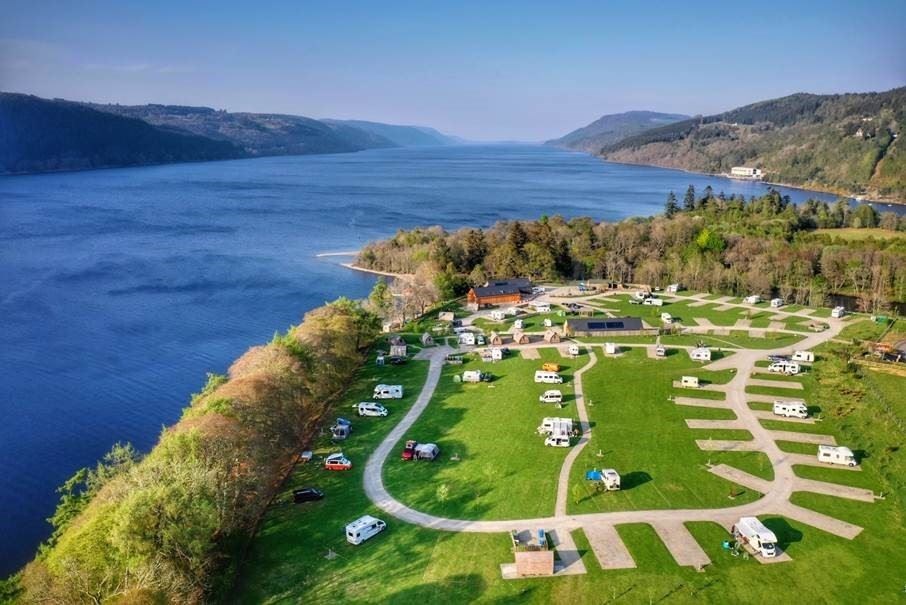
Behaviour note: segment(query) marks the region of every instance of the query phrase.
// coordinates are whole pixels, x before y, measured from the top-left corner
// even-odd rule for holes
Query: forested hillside
[[[708,189],[698,196],[690,187],[681,203],[671,192],[663,215],[603,224],[586,217],[569,220],[556,216],[530,222],[501,222],[486,230],[468,228],[449,233],[439,227],[402,231],[391,239],[370,244],[360,252],[357,263],[365,268],[415,275],[415,287],[431,282],[441,298],[450,297],[491,278],[526,276],[537,280],[592,279],[659,286],[678,281],[693,289],[732,295],[778,295],[791,302],[821,306],[830,294],[847,294],[857,297],[862,308],[869,311],[886,310],[892,301],[906,301],[906,219],[889,212],[880,216],[869,204],[852,209],[845,200],[834,204],[812,201],[796,206],[775,191],[757,199],[727,198]],[[842,227],[861,229],[882,228],[886,238],[862,237],[835,237],[833,231]]]
[[[418,146],[440,146],[456,144],[457,140],[452,137],[447,136],[432,128],[416,126],[387,124],[360,120],[342,120],[326,119],[322,122],[332,125],[344,125],[368,132],[384,138],[401,147]]]
[[[605,115],[586,126],[573,131],[560,138],[548,141],[545,144],[593,153],[597,153],[604,147],[618,142],[626,138],[648,130],[688,119],[690,117],[682,114],[671,114],[647,111],[630,111],[624,113]]]
[[[902,135],[906,121],[906,87],[881,93],[826,95],[798,94],[753,104],[717,115],[689,119],[646,131],[603,147],[598,151],[605,159],[621,162],[647,164],[712,173],[727,173],[734,166],[761,167],[769,181],[883,199],[906,201],[906,153],[903,149]]]
[[[104,167],[237,158],[244,155],[243,151],[228,141],[217,141],[189,133],[164,130],[137,119],[100,112],[81,104],[59,100],[48,100],[28,95],[0,93],[0,173],[13,173],[87,169]]]

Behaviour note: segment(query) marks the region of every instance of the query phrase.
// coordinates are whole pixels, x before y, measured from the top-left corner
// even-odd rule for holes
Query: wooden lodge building
[[[471,288],[468,293],[467,300],[469,307],[476,309],[489,306],[520,304],[532,294],[532,285],[530,280],[525,278],[511,278],[511,279],[491,281],[482,286]]]

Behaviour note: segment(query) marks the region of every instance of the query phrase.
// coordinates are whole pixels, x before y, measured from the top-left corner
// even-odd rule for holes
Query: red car
[[[324,463],[324,469],[329,470],[338,471],[349,470],[352,468],[352,464],[350,460],[345,457],[341,452],[336,454],[333,454],[327,457]]]
[[[412,460],[414,457],[414,450],[418,443],[414,440],[408,440],[405,445],[404,449],[401,456],[402,460]]]

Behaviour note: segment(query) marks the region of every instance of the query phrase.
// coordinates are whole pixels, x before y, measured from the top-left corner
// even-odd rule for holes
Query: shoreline
[[[393,273],[377,270],[369,269],[358,266],[353,263],[340,263],[340,265],[348,269],[361,272],[397,279],[401,279],[411,277],[412,274]]]

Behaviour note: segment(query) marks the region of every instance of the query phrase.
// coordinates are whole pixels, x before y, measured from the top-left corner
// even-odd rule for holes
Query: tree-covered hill
[[[604,147],[618,142],[626,138],[654,128],[665,126],[680,121],[685,120],[690,117],[682,114],[671,114],[648,111],[630,111],[624,113],[605,115],[584,127],[575,130],[560,138],[547,141],[546,144],[561,147],[592,153],[596,153]]]
[[[219,141],[185,132],[163,130],[138,119],[101,112],[81,104],[59,100],[48,100],[23,94],[0,93],[0,173],[15,173],[87,169],[105,167],[238,158],[244,155],[243,151],[228,141]]]
[[[324,119],[325,123],[338,126],[348,126],[371,133],[384,138],[401,147],[428,146],[444,146],[458,143],[457,139],[444,134],[432,128],[408,125],[398,125],[359,120],[344,120]]]
[[[652,165],[713,173],[728,173],[732,167],[742,165],[761,168],[769,181],[868,197],[906,201],[906,155],[901,138],[906,120],[906,87],[879,93],[825,95],[799,94],[757,103],[712,116],[698,117],[651,129],[601,147],[597,152],[607,160]]]

